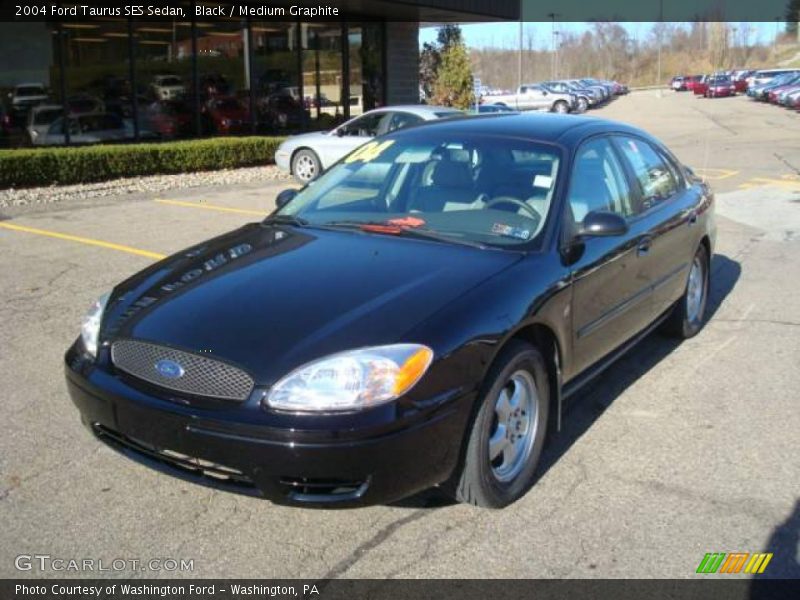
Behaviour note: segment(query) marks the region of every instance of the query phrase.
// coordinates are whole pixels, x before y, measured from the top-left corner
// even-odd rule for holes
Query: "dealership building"
[[[43,84],[47,89],[47,104],[74,114],[89,111],[112,114],[125,122],[130,138],[153,139],[166,136],[159,124],[171,119],[170,137],[190,137],[228,133],[268,133],[323,128],[379,106],[419,102],[418,28],[448,22],[519,20],[520,0],[341,0],[321,4],[336,7],[340,18],[328,21],[321,13],[311,17],[260,16],[251,10],[243,17],[203,17],[197,2],[173,3],[185,7],[184,17],[153,19],[117,16],[24,22],[0,22],[0,51],[5,58],[0,67],[0,83],[7,112],[22,113],[19,102],[13,106],[9,93],[20,84]],[[26,115],[13,114],[18,130],[23,128]]]

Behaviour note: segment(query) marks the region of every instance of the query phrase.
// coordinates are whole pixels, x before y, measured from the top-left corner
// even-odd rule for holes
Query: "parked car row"
[[[748,88],[747,95],[755,100],[764,101],[800,111],[800,69],[781,69],[771,73],[763,74],[759,78],[754,78],[753,85]]]
[[[800,109],[800,69],[782,68],[780,69],[748,70],[734,70],[705,75],[677,76],[672,79],[670,86],[675,92],[692,91],[694,95],[709,98],[734,96],[739,93],[745,93],[753,99],[782,105],[789,108]]]
[[[747,79],[754,71],[750,70],[734,69],[735,70],[717,72],[710,75],[686,75],[673,77],[670,86],[675,92],[689,91],[699,96],[710,97],[729,96],[745,92],[747,88]],[[715,88],[712,92],[710,88]]]
[[[628,87],[617,82],[587,78],[583,79],[556,80],[520,85],[516,93],[487,95],[481,98],[481,104],[504,106],[520,111],[533,110],[561,113],[582,113],[591,108],[601,105],[614,97],[628,92]]]

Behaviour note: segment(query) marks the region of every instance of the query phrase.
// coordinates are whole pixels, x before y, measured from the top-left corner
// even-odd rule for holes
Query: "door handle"
[[[650,250],[652,243],[652,238],[647,237],[642,239],[641,239],[637,247],[637,256],[643,256],[648,254]]]
[[[698,219],[698,216],[696,211],[692,211],[690,214],[687,222],[689,227],[690,227],[696,224]]]

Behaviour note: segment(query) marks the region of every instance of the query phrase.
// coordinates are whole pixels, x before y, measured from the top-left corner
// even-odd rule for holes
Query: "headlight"
[[[338,411],[349,411],[365,409],[392,401],[409,391],[429,368],[433,358],[433,351],[426,346],[415,344],[399,344],[366,348],[335,354],[309,363],[293,371],[276,383],[264,401],[265,407],[295,412]]]
[[[81,331],[81,338],[86,352],[95,358],[97,353],[99,331],[102,318],[110,294],[106,293],[94,302],[84,317],[82,322]]]

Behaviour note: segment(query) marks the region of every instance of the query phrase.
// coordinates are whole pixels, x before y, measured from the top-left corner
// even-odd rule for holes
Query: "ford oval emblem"
[[[155,363],[154,367],[158,374],[166,378],[173,379],[177,379],[181,377],[185,374],[184,368],[178,363],[172,360],[166,359],[162,359]]]

